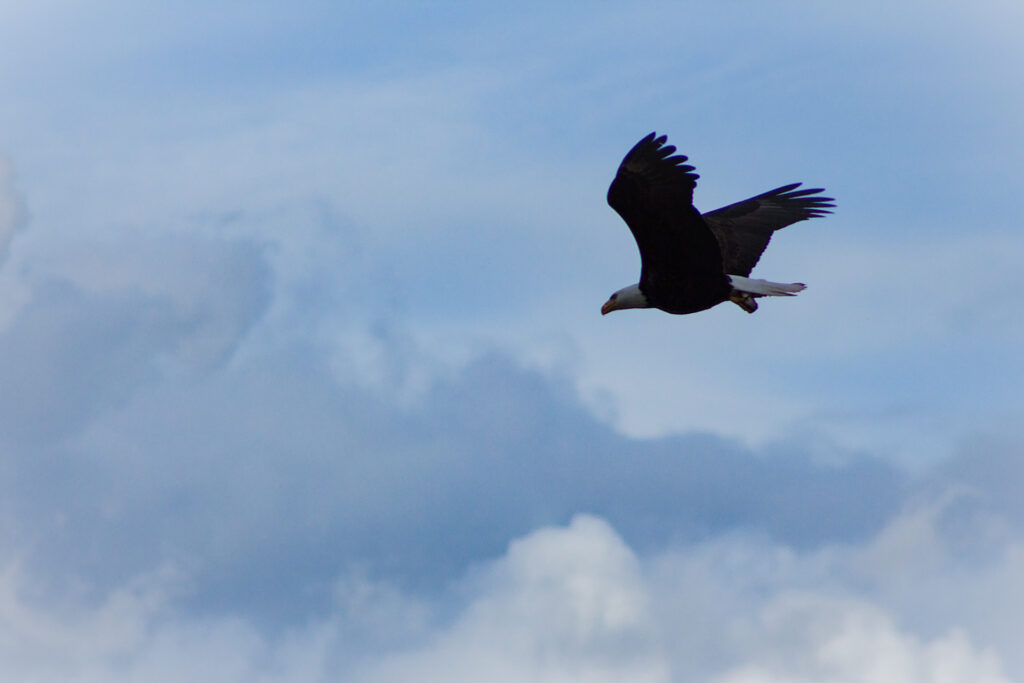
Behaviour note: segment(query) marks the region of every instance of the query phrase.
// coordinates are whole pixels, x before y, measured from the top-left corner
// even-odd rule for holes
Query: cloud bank
[[[190,239],[159,248],[136,248],[120,268],[97,248],[87,261],[55,258],[29,280],[30,297],[0,335],[5,477],[4,618],[12,679],[159,680],[186,674],[233,680],[477,680],[485,673],[509,680],[1004,680],[1021,666],[1013,645],[1024,511],[1009,485],[1019,468],[1013,443],[978,442],[943,464],[913,475],[869,457],[824,461],[795,442],[755,450],[712,434],[637,440],[616,433],[583,406],[568,380],[530,370],[493,351],[464,366],[444,365],[412,395],[399,391],[417,359],[431,355],[396,328],[365,336],[392,379],[374,384],[332,361],[331,347],[266,328],[267,318],[285,318],[266,250],[246,241]]]
[[[1009,682],[994,645],[980,645],[964,627],[935,622],[922,633],[905,624],[907,615],[885,603],[879,588],[855,591],[836,585],[844,563],[871,564],[875,539],[862,546],[833,547],[811,553],[795,553],[785,547],[743,538],[694,545],[640,557],[603,519],[578,515],[566,526],[540,528],[512,542],[502,556],[479,564],[450,588],[447,600],[424,600],[354,574],[338,578],[330,611],[321,617],[271,633],[255,629],[250,622],[223,616],[189,617],[169,605],[175,578],[153,575],[113,591],[95,608],[41,607],[23,596],[26,580],[15,568],[3,573],[0,639],[7,680],[169,680],[213,676],[219,680],[316,681],[336,680],[495,681],[715,681],[720,683],[786,681]],[[976,590],[990,579],[989,571],[1020,571],[1021,545],[987,570],[960,576],[955,584],[962,590]],[[894,585],[916,577],[905,567],[879,582]],[[902,588],[935,599],[939,594],[911,585]],[[1020,598],[1001,595],[1018,611]],[[938,598],[950,605],[956,591]]]
[[[1022,163],[1020,93],[1005,87],[1006,65],[1021,49],[1008,3],[747,7],[745,13],[643,2],[579,13],[546,5],[408,8],[407,4],[251,3],[242,17],[232,6],[189,2],[169,12],[113,0],[88,6],[57,1],[0,9],[0,66],[10,105],[0,109],[3,152],[18,165],[0,167],[0,680],[259,680],[1024,681],[1020,646],[1024,510],[1019,499],[1022,318],[1012,315],[1021,210],[1014,179]],[[637,276],[632,241],[601,198],[621,153],[651,128],[665,131],[700,167],[698,205],[706,210],[795,179],[824,184],[840,201],[837,215],[780,233],[757,274],[809,280],[808,292],[749,317],[725,308],[693,317],[596,315],[604,295]]]

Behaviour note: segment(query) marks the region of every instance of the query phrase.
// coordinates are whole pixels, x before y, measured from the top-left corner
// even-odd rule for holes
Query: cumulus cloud
[[[813,681],[901,683],[1008,683],[996,654],[990,650],[978,650],[962,630],[953,630],[932,640],[924,641],[899,629],[891,616],[879,607],[857,601],[810,595],[784,595],[775,599],[743,627],[749,630],[753,652],[747,655],[752,661],[713,678],[716,683],[809,683]]]
[[[108,239],[72,239],[33,255],[33,262],[26,269],[32,282],[41,290],[60,282],[87,297],[102,300],[131,296],[166,307],[166,315],[176,320],[176,327],[163,334],[169,347],[168,361],[193,370],[216,366],[226,361],[239,348],[242,338],[266,313],[274,297],[273,276],[264,249],[253,235],[233,237],[202,234],[206,231],[154,231],[144,236],[130,232]],[[46,302],[36,301],[31,309],[46,309]],[[207,220],[203,225],[212,229],[220,222]]]
[[[903,474],[874,461],[822,465],[806,455],[767,457],[711,435],[637,442],[619,436],[586,413],[566,386],[559,387],[499,356],[483,357],[450,379],[436,381],[415,405],[398,403],[335,377],[325,356],[304,346],[288,347],[199,373],[158,373],[150,363],[169,337],[160,334],[124,347],[104,345],[100,360],[74,355],[89,374],[57,373],[56,384],[22,409],[21,420],[36,415],[37,432],[23,432],[23,448],[36,447],[35,459],[9,452],[9,501],[19,510],[18,525],[31,543],[30,565],[57,582],[84,578],[106,587],[170,561],[195,571],[194,604],[294,619],[319,604],[340,567],[366,562],[376,575],[435,589],[472,562],[499,552],[508,539],[543,523],[558,523],[583,510],[606,516],[640,547],[656,547],[672,539],[697,539],[732,529],[748,529],[804,547],[871,534],[899,504]],[[63,397],[68,430],[58,442],[43,429],[50,392]],[[36,363],[56,364],[41,347]],[[84,315],[91,325],[105,323],[97,315]]]
[[[512,543],[505,555],[481,566],[461,582],[462,606],[452,620],[421,612],[414,599],[370,583],[352,593],[350,580],[329,616],[269,636],[231,617],[185,618],[170,608],[165,597],[175,578],[165,575],[135,581],[110,593],[99,605],[87,608],[34,603],[24,595],[33,582],[12,569],[0,577],[0,649],[5,655],[5,676],[12,680],[179,680],[205,676],[227,681],[263,680],[299,682],[329,680],[380,681],[573,680],[662,682],[669,680],[651,618],[648,593],[639,560],[607,524],[595,518],[578,517],[568,527],[540,529]],[[369,611],[391,632],[372,650],[357,651],[366,641],[353,627],[366,628]],[[420,632],[408,633],[409,618],[426,622]]]
[[[31,300],[0,335],[5,431],[6,502],[12,539],[6,550],[58,592],[84,585],[99,595],[164,566],[173,566],[190,580],[181,604],[213,614],[228,612],[271,623],[288,624],[323,612],[338,575],[363,566],[368,576],[432,594],[470,565],[498,554],[509,540],[541,525],[563,523],[580,511],[600,515],[641,553],[730,533],[752,533],[802,551],[874,536],[895,516],[917,484],[908,475],[874,458],[826,462],[798,445],[759,450],[711,434],[638,441],[617,434],[582,406],[569,381],[524,368],[504,354],[492,353],[427,379],[413,400],[368,387],[339,366],[331,337],[281,334],[294,309],[304,304],[300,257],[285,259],[285,288],[274,251],[255,247],[248,241],[164,237],[128,244],[122,261],[109,250],[55,252],[34,267]],[[419,372],[431,354],[400,334],[385,341],[375,350],[401,386],[403,374]],[[966,473],[938,477],[935,488],[972,476]]]
[[[421,681],[574,681],[638,681],[654,683],[669,680],[665,663],[659,654],[646,591],[637,558],[607,524],[591,517],[578,517],[566,528],[539,530],[511,544],[507,554],[471,580],[472,598],[455,621],[419,648],[389,656],[364,668],[355,679],[368,681],[416,680]]]
[[[34,265],[34,282],[29,285],[27,299],[0,334],[0,375],[5,389],[0,394],[0,419],[5,439],[31,440],[35,443],[65,436],[112,406],[122,404],[140,385],[156,381],[166,370],[194,368],[222,363],[236,347],[239,338],[265,309],[268,296],[266,269],[258,252],[245,243],[232,245],[176,242],[172,245],[132,245],[80,247],[62,268],[60,258],[48,265]]]
[[[324,615],[281,629],[263,630],[232,616],[181,613],[168,598],[181,588],[175,575],[158,573],[120,586],[93,606],[28,597],[35,582],[11,567],[0,578],[0,649],[5,655],[5,673],[12,680],[172,680],[215,675],[219,680],[318,681],[342,679],[357,681],[590,681],[758,683],[777,681],[847,681],[945,683],[1000,683],[1011,680],[1004,671],[1004,659],[1016,653],[979,644],[963,621],[935,623],[929,629],[909,628],[904,613],[851,583],[837,583],[821,571],[822,553],[795,554],[782,547],[736,538],[725,543],[742,563],[723,562],[723,541],[690,545],[665,553],[637,554],[606,521],[590,516],[576,516],[568,525],[536,529],[513,541],[501,555],[477,565],[451,585],[446,595],[424,600],[390,586],[350,576],[339,579],[336,596]],[[977,575],[960,576],[961,585],[970,589]],[[932,597],[955,604],[955,593]]]
[[[1007,578],[1019,568],[1021,536],[1006,537],[992,543],[996,551],[983,560],[959,552],[957,536],[942,520],[955,499],[947,497],[912,502],[875,535],[862,542],[833,544],[805,552],[747,537],[721,538],[661,555],[651,561],[659,608],[668,615],[689,612],[703,615],[706,630],[679,637],[675,661],[702,664],[702,670],[715,670],[727,680],[1006,680],[1019,678],[1023,662],[1017,654],[1014,612],[1021,608],[1017,581]],[[974,531],[984,531],[984,520],[975,520]],[[701,588],[690,591],[677,590],[683,585]]]

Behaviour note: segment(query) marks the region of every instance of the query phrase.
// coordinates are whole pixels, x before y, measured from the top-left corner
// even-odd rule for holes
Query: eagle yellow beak
[[[614,300],[610,299],[602,305],[601,312],[603,316],[615,309]]]

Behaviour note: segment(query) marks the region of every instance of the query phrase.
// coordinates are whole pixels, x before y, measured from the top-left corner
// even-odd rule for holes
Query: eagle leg
[[[733,290],[730,296],[730,300],[748,313],[753,313],[757,310],[758,305],[754,297],[750,294],[736,290]]]

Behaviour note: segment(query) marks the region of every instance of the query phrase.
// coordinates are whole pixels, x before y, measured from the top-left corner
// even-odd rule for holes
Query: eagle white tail
[[[754,297],[771,296],[793,296],[807,287],[802,283],[780,283],[759,279],[754,279],[733,275],[727,275],[733,287],[733,291],[730,297],[731,300],[749,313],[753,313],[758,307]]]
[[[807,287],[802,283],[780,283],[759,279],[752,279],[734,275],[728,275],[729,279],[734,289],[756,296],[793,296]]]

